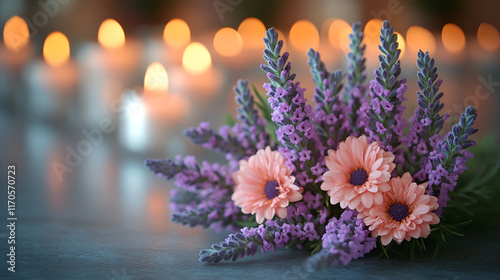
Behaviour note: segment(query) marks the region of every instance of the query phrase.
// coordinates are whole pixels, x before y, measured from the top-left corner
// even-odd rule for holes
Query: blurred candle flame
[[[464,33],[460,27],[452,23],[448,23],[443,27],[442,32],[442,38],[443,44],[446,50],[453,53],[457,53],[461,51],[465,48],[466,43],[466,39]]]
[[[15,15],[10,18],[6,23],[4,27],[3,34],[3,38],[5,46],[10,50],[15,51],[19,50],[28,44],[30,35],[29,36],[29,31],[27,23],[19,16]]]
[[[184,52],[183,57],[182,63],[184,67],[188,71],[193,74],[201,74],[207,71],[211,66],[211,57],[209,52],[207,48],[202,44],[198,42],[193,42],[187,46]]]
[[[245,47],[254,48],[260,49],[264,47],[263,41],[262,39],[266,31],[265,25],[258,19],[253,17],[249,17],[242,21],[238,28],[238,32],[241,36]]]
[[[219,30],[215,35],[213,40],[213,44],[216,51],[220,54],[224,56],[231,57],[238,55],[241,51],[243,46],[243,41],[239,33],[235,30],[231,28],[227,27]]]
[[[428,51],[430,55],[433,55],[436,49],[436,41],[433,34],[425,28],[418,26],[411,26],[406,33],[406,39],[408,48],[412,53],[416,54],[421,49],[424,53]]]
[[[98,32],[98,40],[101,45],[108,49],[114,49],[123,47],[125,44],[125,35],[122,27],[116,20],[112,19],[108,19],[103,21],[100,26]]]
[[[477,33],[477,37],[479,45],[484,49],[488,51],[493,51],[497,50],[500,44],[500,36],[499,32],[495,27],[490,24],[486,23],[482,23],[479,27]]]
[[[289,35],[289,39],[293,47],[297,49],[302,51],[306,51],[310,48],[317,48],[319,44],[319,33],[315,25],[311,22],[307,20],[299,20],[291,27]]]
[[[370,19],[365,26],[364,31],[365,38],[366,40],[366,44],[369,46],[376,46],[380,43],[379,42],[380,31],[383,26],[383,22],[381,20],[377,19]]]
[[[163,65],[158,62],[152,62],[148,67],[145,74],[144,83],[144,90],[146,95],[155,94],[168,93],[168,86],[169,82],[167,73]]]
[[[345,21],[341,19],[335,19],[330,25],[328,32],[328,37],[331,45],[339,49],[341,49],[347,52],[349,51],[349,42],[350,44],[349,35],[352,30],[351,26]]]
[[[66,36],[60,32],[55,31],[49,34],[45,40],[43,48],[43,55],[46,62],[50,65],[54,67],[60,66],[64,64],[69,60],[70,54],[70,45],[68,40]]]
[[[180,19],[171,19],[166,25],[163,32],[163,38],[166,44],[174,48],[179,48],[184,46],[189,43],[191,39],[191,35],[189,26],[184,20]]]

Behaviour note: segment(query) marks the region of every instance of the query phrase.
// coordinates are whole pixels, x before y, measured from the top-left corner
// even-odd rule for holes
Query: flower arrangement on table
[[[444,223],[447,203],[460,175],[467,169],[465,164],[473,156],[467,149],[476,143],[468,138],[478,130],[472,127],[477,115],[475,108],[468,107],[445,137],[440,133],[449,114],[442,114],[440,84],[433,58],[420,50],[418,54],[418,106],[408,123],[403,119],[406,81],[401,75],[397,35],[386,20],[380,34],[380,65],[369,84],[365,84],[366,76],[363,37],[360,23],[354,23],[350,36],[347,71],[328,72],[318,53],[310,48],[308,55],[314,87],[314,109],[303,96],[305,91],[295,79],[287,53],[282,53],[283,44],[273,27],[266,32],[264,56],[267,64],[261,65],[270,82],[264,84],[267,99],[254,88],[256,102],[246,81],[239,80],[235,90],[238,107],[237,123],[220,127],[217,132],[206,123],[185,131],[185,135],[194,143],[226,154],[227,164],[198,162],[191,156],[160,160],[146,160],[146,164],[154,173],[167,179],[174,179],[177,186],[171,193],[172,220],[184,224],[236,231],[224,241],[200,252],[200,261],[212,263],[254,255],[260,249],[263,253],[284,247],[312,250],[314,254],[306,261],[311,270],[340,263],[345,264],[368,253],[378,246],[386,256],[391,249],[412,257],[417,248],[422,250],[431,243],[436,246],[435,254],[444,244],[448,235],[461,235],[457,230],[461,224]]]

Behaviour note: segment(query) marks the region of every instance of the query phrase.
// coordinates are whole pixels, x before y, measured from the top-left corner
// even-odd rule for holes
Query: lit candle
[[[33,48],[29,41],[29,31],[27,23],[19,16],[12,16],[6,23],[3,30],[3,39],[5,47],[0,46],[0,66],[5,65],[9,69],[17,71],[23,66],[24,66],[31,56],[33,52]]]

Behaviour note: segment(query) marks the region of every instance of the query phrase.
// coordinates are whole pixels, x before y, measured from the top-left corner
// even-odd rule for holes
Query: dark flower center
[[[409,207],[406,205],[398,202],[393,204],[389,207],[388,213],[392,219],[393,219],[398,222],[400,222],[404,219],[409,215]]]
[[[359,168],[351,173],[350,176],[349,180],[352,185],[356,186],[360,186],[364,184],[367,180],[368,179],[368,175],[365,169],[361,168]]]
[[[272,199],[279,195],[279,188],[278,190],[279,183],[275,180],[271,180],[266,183],[265,190],[266,197],[269,199]]]

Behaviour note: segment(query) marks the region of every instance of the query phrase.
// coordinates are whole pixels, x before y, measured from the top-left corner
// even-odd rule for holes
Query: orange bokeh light
[[[328,37],[331,44],[335,47],[344,51],[348,52],[349,48],[349,42],[350,44],[349,35],[352,30],[351,26],[345,21],[341,19],[335,19],[331,24],[328,31]]]
[[[406,40],[409,50],[416,55],[421,49],[424,53],[428,51],[430,55],[433,55],[436,49],[436,41],[433,35],[430,31],[425,28],[418,26],[411,26],[406,33]]]
[[[365,26],[364,31],[365,38],[367,45],[375,45],[375,46],[379,44],[379,41],[380,31],[383,26],[383,22],[381,20],[377,19],[370,19]]]
[[[265,25],[258,19],[253,17],[249,17],[242,21],[238,28],[238,32],[241,36],[243,41],[244,46],[251,48],[256,48],[260,49],[264,47],[263,40],[266,30]]]
[[[70,45],[68,40],[66,36],[60,32],[51,32],[45,40],[43,48],[43,55],[46,62],[50,65],[55,67],[60,66],[64,64],[69,60],[70,54]]]
[[[500,36],[499,32],[495,27],[490,24],[486,23],[482,23],[479,27],[477,33],[477,37],[479,45],[484,49],[488,51],[493,51],[497,50],[500,44]]]
[[[212,63],[210,54],[207,48],[202,44],[198,42],[193,42],[187,46],[184,52],[183,57],[182,63],[184,67],[188,71],[193,74],[202,74],[210,68]]]
[[[460,27],[452,23],[448,23],[443,27],[442,32],[442,41],[444,46],[446,50],[453,53],[457,53],[461,51],[465,48],[466,42],[465,34]]]
[[[169,82],[167,73],[165,69],[161,63],[157,62],[152,62],[148,67],[145,74],[144,83],[144,91],[146,95],[166,93],[168,92],[168,88]]]
[[[306,51],[310,48],[317,48],[319,44],[319,33],[316,27],[312,22],[305,20],[298,20],[291,28],[289,34],[289,39],[293,47],[297,49],[302,51]]]
[[[184,46],[188,44],[191,40],[191,36],[190,29],[188,25],[184,20],[180,19],[171,19],[166,25],[163,32],[163,38],[166,44],[174,48],[179,48]]]
[[[216,51],[220,54],[224,56],[231,57],[238,55],[241,51],[243,46],[243,41],[239,33],[235,30],[231,28],[227,27],[219,30],[215,35],[213,40],[213,44]]]
[[[100,26],[98,32],[98,40],[101,45],[108,49],[114,49],[122,47],[125,45],[125,36],[124,31],[120,24],[116,20],[112,19],[108,19],[103,21]]]
[[[3,34],[3,38],[5,46],[12,51],[16,51],[22,48],[28,44],[30,35],[29,36],[29,31],[27,23],[19,16],[12,16],[6,23],[4,27]]]

